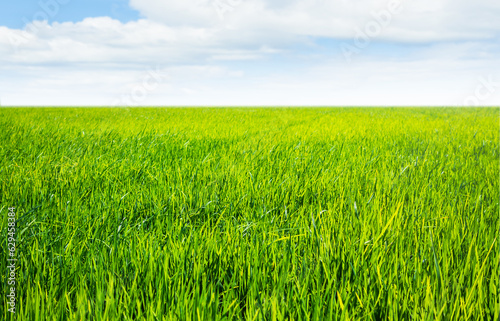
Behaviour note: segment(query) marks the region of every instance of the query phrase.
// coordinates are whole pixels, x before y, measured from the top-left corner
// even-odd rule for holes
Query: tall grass
[[[500,316],[499,248],[499,109],[372,109],[368,108],[330,109],[216,109],[44,109],[0,109],[0,174],[1,270],[6,271],[7,210],[14,205],[17,209],[18,267],[17,320],[438,320],[494,320]],[[2,297],[0,319],[13,319]],[[5,276],[0,287],[7,294]]]

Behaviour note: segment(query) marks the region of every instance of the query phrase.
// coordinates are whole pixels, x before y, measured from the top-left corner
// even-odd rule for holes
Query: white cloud
[[[374,19],[373,15],[377,15],[382,11],[388,11],[392,8],[398,8],[398,14],[392,15],[391,22],[381,37],[387,40],[416,42],[428,41],[491,38],[498,34],[500,27],[500,3],[495,0],[481,0],[472,2],[467,0],[421,0],[417,1],[403,0],[359,0],[355,1],[333,0],[290,0],[284,1],[264,0],[130,0],[131,5],[149,19],[173,26],[200,26],[210,28],[223,25],[240,31],[262,33],[263,38],[271,34],[287,34],[328,37],[352,37],[356,35],[356,28],[363,28],[367,22]],[[221,7],[225,9],[222,21],[219,15]]]
[[[348,64],[341,53],[340,43],[353,43],[358,32],[377,19],[373,14],[389,8],[388,1],[369,1],[313,0],[309,1],[217,0],[162,1],[158,0],[130,0],[131,5],[142,13],[144,19],[125,23],[106,17],[86,19],[76,23],[56,23],[36,22],[24,31],[0,27],[0,97],[3,104],[66,105],[107,105],[137,90],[149,68],[160,68],[166,78],[140,99],[140,105],[377,105],[459,104],[476,90],[480,77],[492,77],[500,80],[500,73],[493,67],[500,65],[500,18],[500,4],[496,1],[437,0],[403,1],[401,14],[391,14],[390,23]],[[482,104],[500,104],[500,87],[485,99],[480,100]],[[233,4],[221,18],[213,3]],[[319,38],[331,38],[330,47],[316,44]],[[385,48],[383,43],[392,45],[394,49]]]

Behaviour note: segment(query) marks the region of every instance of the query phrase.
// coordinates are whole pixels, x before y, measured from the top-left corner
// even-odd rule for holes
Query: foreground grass
[[[67,319],[72,320],[310,320],[494,320],[500,315],[499,288],[499,108],[483,109],[0,109],[0,184],[1,270],[7,271],[7,207],[17,207],[17,320]],[[4,295],[0,307],[0,319],[11,319]],[[2,273],[1,293],[7,293],[7,281]]]

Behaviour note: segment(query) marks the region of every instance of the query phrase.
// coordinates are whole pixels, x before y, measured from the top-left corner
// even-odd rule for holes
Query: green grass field
[[[0,174],[1,270],[7,271],[8,207],[16,207],[17,320],[497,320],[500,315],[499,176],[499,108],[467,109],[439,108],[298,108],[116,109],[100,108],[42,109],[0,109]],[[2,273],[0,320],[14,319],[7,306],[8,281]]]

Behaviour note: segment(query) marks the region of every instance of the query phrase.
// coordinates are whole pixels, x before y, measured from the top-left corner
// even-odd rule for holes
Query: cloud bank
[[[451,105],[472,104],[471,95],[482,105],[500,105],[500,71],[500,18],[500,4],[496,1],[411,1],[344,1],[189,0],[185,1],[131,0],[129,5],[140,12],[143,19],[126,23],[106,17],[88,18],[80,22],[52,23],[35,21],[23,30],[0,27],[0,97],[3,105],[107,105],[112,104],[135,105]],[[480,90],[479,99],[476,93],[484,81],[491,81],[488,91]]]

